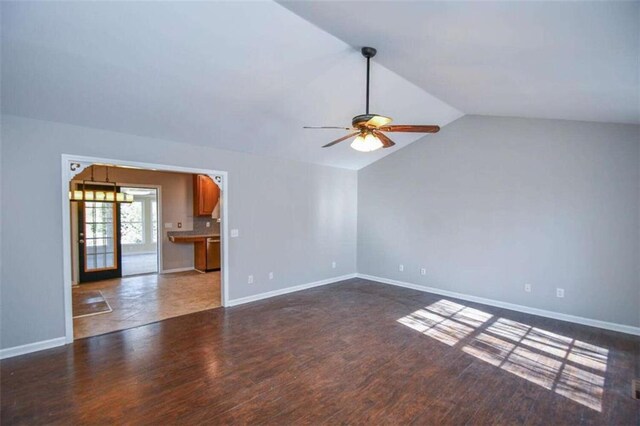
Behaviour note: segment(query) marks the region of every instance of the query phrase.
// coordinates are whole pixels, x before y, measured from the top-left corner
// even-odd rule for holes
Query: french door
[[[92,202],[87,201],[78,203],[78,223],[79,282],[82,283],[122,277],[120,233],[120,228],[118,221],[120,208],[119,203],[111,202]]]

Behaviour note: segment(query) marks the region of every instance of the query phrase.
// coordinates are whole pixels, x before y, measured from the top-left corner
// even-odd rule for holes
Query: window
[[[145,239],[144,236],[144,206],[142,201],[135,201],[131,203],[121,203],[121,244],[143,244]]]
[[[114,232],[113,226],[114,222],[114,203],[92,202],[85,202],[84,208],[85,271],[96,269],[107,269],[116,267],[115,261]]]

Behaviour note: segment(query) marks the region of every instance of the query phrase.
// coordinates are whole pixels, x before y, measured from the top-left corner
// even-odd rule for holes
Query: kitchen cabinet
[[[195,269],[202,272],[220,270],[221,257],[220,248],[220,240],[218,236],[214,238],[210,237],[208,238],[202,238],[194,242],[194,265]]]
[[[194,216],[202,216],[211,217],[214,210],[219,201],[220,192],[219,188],[213,180],[213,179],[206,175],[194,175],[193,180],[193,192]]]
[[[206,243],[206,239],[201,239],[201,240],[194,242],[194,268],[201,272],[205,272],[207,269],[207,262]]]

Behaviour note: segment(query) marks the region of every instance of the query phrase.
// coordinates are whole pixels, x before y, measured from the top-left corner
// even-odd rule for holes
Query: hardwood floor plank
[[[1,424],[275,424],[550,424],[627,424],[640,424],[640,402],[630,398],[630,380],[640,372],[640,338],[361,280],[355,279],[232,308],[203,311],[127,330],[80,340],[71,345],[1,361],[0,365]]]

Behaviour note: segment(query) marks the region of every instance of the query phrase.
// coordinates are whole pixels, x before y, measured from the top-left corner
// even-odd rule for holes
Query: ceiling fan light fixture
[[[362,152],[369,152],[374,151],[383,147],[382,143],[376,136],[371,133],[367,133],[364,137],[360,135],[351,143],[351,147],[355,150]]]
[[[332,129],[342,129],[349,130],[354,132],[323,145],[322,148],[328,148],[356,136],[356,138],[351,144],[352,148],[360,152],[370,152],[382,148],[391,148],[397,144],[383,132],[433,133],[437,133],[440,129],[438,125],[390,125],[392,118],[370,113],[369,106],[370,72],[370,59],[376,55],[376,49],[369,47],[363,47],[361,51],[367,62],[366,83],[366,105],[365,114],[361,114],[352,118],[352,127],[348,128],[344,128],[340,126],[306,126],[303,128]]]

